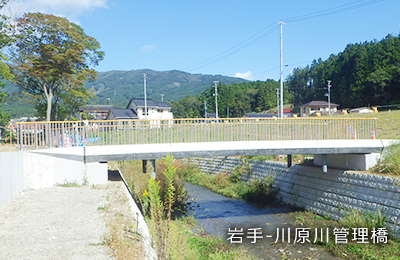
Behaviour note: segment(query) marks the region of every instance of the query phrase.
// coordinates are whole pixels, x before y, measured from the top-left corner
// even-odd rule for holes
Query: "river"
[[[213,192],[206,188],[188,183],[185,184],[191,203],[191,214],[193,214],[199,225],[207,235],[220,236],[228,241],[228,229],[235,230],[243,228],[242,243],[235,243],[235,245],[242,245],[246,246],[248,250],[258,257],[264,259],[342,259],[335,257],[322,246],[309,243],[287,243],[288,235],[281,243],[282,235],[282,231],[287,234],[289,228],[293,231],[295,228],[291,225],[295,220],[292,208],[283,205],[275,206],[266,206],[262,207],[254,205],[242,200],[229,198]],[[262,235],[256,234],[263,238],[254,239],[253,237],[247,238],[254,228],[261,228],[256,231]],[[275,243],[277,239],[277,227],[280,232],[279,241]],[[240,242],[240,238],[236,235],[233,241]],[[291,240],[294,240],[293,235]]]

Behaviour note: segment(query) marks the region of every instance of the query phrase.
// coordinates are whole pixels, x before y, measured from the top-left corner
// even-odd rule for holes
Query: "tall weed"
[[[373,171],[383,173],[394,175],[400,175],[400,144],[395,144],[397,145],[392,145],[388,147],[386,151],[384,151],[383,156],[383,158],[381,162],[378,166],[373,169]]]

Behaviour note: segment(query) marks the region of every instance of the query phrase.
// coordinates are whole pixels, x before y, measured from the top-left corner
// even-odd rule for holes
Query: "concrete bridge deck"
[[[393,143],[395,140],[373,139],[368,140],[294,140],[288,141],[247,141],[225,142],[209,142],[156,144],[117,145],[78,147],[58,148],[28,151],[31,152],[66,159],[79,161],[88,163],[95,162],[102,162],[124,160],[150,160],[163,158],[169,153],[176,158],[206,157],[227,156],[251,156],[255,155],[306,154],[362,154],[379,153],[386,147]]]

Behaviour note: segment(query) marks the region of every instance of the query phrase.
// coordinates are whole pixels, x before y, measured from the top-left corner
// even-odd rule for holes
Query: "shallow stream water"
[[[235,245],[244,245],[251,252],[258,257],[264,259],[340,259],[335,257],[322,246],[317,245],[310,243],[287,243],[287,237],[282,241],[282,231],[287,234],[288,228],[295,229],[290,225],[295,221],[294,210],[289,207],[283,205],[277,206],[268,206],[262,207],[254,205],[242,200],[229,198],[213,192],[206,188],[188,183],[184,184],[188,192],[192,207],[191,212],[201,227],[207,235],[220,236],[229,243],[228,229],[243,229],[242,243],[235,243]],[[260,228],[261,234],[256,234],[263,238],[253,239],[249,229]],[[279,228],[280,235],[277,243],[277,228]],[[234,241],[240,241],[240,237],[235,235]]]

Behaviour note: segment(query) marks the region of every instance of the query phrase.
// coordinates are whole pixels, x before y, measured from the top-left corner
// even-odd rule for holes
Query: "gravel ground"
[[[27,191],[20,194],[0,207],[0,260],[19,259],[112,259],[108,248],[102,244],[103,237],[107,231],[105,220],[105,211],[100,209],[106,205],[109,192],[107,186],[98,186],[94,188],[89,186],[81,187],[58,187]]]

